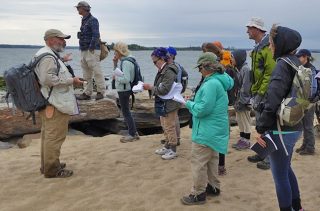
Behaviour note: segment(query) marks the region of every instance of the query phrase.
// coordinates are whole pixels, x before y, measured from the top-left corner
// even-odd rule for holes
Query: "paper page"
[[[118,68],[117,67],[114,71],[114,75],[120,77],[121,77],[125,74]]]
[[[143,84],[145,84],[141,81],[139,81],[138,84],[132,87],[132,91],[136,93],[138,92],[142,92],[144,89],[143,88]]]
[[[180,94],[181,94],[182,89],[183,87],[181,83],[178,83],[174,82],[171,89],[167,95],[159,95],[160,98],[165,99],[173,99],[175,95]]]
[[[184,98],[181,94],[176,94],[178,95],[174,95],[173,100],[180,103],[185,104],[186,102]]]

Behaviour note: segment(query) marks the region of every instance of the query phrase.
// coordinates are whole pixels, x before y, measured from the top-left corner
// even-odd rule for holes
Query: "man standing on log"
[[[42,124],[41,129],[41,165],[40,172],[47,178],[52,178],[56,177],[61,178],[72,176],[73,172],[74,171],[65,169],[66,165],[65,163],[60,163],[59,157],[62,144],[65,140],[68,129],[69,116],[78,113],[77,106],[73,88],[73,84],[82,84],[78,77],[72,77],[59,54],[59,53],[63,52],[66,44],[65,39],[68,39],[72,36],[63,34],[61,31],[54,29],[50,29],[45,32],[44,38],[46,45],[36,53],[35,58],[45,53],[49,54],[41,59],[35,69],[41,88],[41,93],[48,101],[47,107],[39,112]]]
[[[91,8],[89,4],[84,1],[80,1],[76,7],[78,11],[79,15],[83,16],[81,24],[80,32],[78,32],[78,36],[81,53],[81,65],[83,72],[83,77],[87,82],[86,86],[83,93],[79,96],[78,95],[78,100],[87,100],[91,99],[91,95],[93,91],[93,77],[97,88],[97,93],[95,99],[99,100],[104,98],[105,91],[106,89],[104,76],[100,64],[100,40],[99,23],[97,18],[93,17],[90,12]]]

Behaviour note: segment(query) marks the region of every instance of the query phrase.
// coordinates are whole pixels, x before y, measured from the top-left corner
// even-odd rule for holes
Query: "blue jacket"
[[[99,37],[100,39],[99,24],[99,23],[97,19],[91,15],[91,12],[88,16],[84,17],[83,17],[80,29],[80,33],[78,35],[80,50],[82,51],[89,50],[99,50],[100,48]]]
[[[220,153],[226,154],[227,152],[229,137],[228,102],[227,90],[229,90],[233,87],[234,81],[228,74],[224,73],[225,74],[214,73],[214,74],[205,78],[198,91],[195,96],[194,101],[187,101],[186,106],[193,115],[192,140],[195,143],[207,146],[216,151]]]

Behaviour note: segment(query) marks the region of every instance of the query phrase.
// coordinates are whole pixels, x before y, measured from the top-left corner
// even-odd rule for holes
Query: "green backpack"
[[[297,124],[301,121],[305,114],[305,113],[312,105],[309,100],[311,96],[312,78],[312,70],[303,66],[303,65],[298,66],[293,63],[288,57],[284,58],[278,58],[284,61],[289,65],[296,71],[290,91],[288,95],[282,102],[278,111],[278,116],[279,122],[281,126],[293,126]]]

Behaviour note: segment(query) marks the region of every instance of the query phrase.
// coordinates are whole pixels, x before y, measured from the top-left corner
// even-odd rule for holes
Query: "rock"
[[[19,139],[17,142],[17,146],[20,148],[24,148],[28,147],[31,143],[33,139],[39,139],[41,138],[41,134],[39,133],[35,133],[37,134],[27,134],[22,137],[24,138]]]
[[[0,141],[0,150],[4,149],[8,149],[13,147],[14,145],[10,143],[6,142],[4,142]]]

